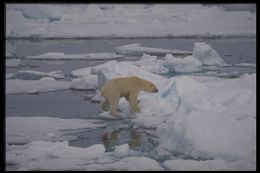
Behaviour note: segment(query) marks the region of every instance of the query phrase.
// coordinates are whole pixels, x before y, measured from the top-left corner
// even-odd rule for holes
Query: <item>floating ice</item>
[[[159,48],[145,47],[140,46],[140,43],[134,43],[136,44],[131,44],[118,47],[116,47],[117,52],[122,54],[131,55],[139,56],[145,54],[161,56],[163,56],[167,54],[180,55],[188,55],[192,53],[191,51],[187,51],[175,50]]]
[[[78,54],[67,54],[60,52],[49,52],[44,54],[33,56],[28,56],[25,58],[30,59],[50,59],[48,60],[55,59],[63,60],[70,59],[80,59],[95,60],[112,59],[117,59],[124,58],[124,56],[113,53],[106,52],[96,53]]]

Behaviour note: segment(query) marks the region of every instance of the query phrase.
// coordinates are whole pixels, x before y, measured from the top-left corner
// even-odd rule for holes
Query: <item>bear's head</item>
[[[159,91],[156,86],[152,83],[150,82],[148,82],[144,88],[144,91],[156,93]]]

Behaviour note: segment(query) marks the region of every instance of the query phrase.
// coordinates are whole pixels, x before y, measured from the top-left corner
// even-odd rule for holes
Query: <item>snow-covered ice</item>
[[[163,56],[167,54],[180,55],[188,55],[192,53],[191,51],[174,50],[168,49],[159,48],[147,47],[140,46],[140,43],[133,43],[135,44],[131,44],[118,47],[115,48],[118,53],[135,56],[139,56],[145,54],[161,56]]]
[[[83,77],[87,75],[90,75],[91,73],[91,67],[85,67],[87,68],[76,69],[78,70],[73,70],[70,74],[74,77]]]
[[[248,63],[241,63],[237,64],[234,64],[234,66],[243,67],[247,67],[256,68],[256,64]]]
[[[106,52],[96,53],[78,54],[66,54],[62,52],[49,52],[44,54],[33,56],[28,56],[25,58],[30,59],[40,59],[57,60],[62,60],[75,59],[91,60],[95,60],[112,59],[117,59],[124,58],[124,56],[113,53]]]

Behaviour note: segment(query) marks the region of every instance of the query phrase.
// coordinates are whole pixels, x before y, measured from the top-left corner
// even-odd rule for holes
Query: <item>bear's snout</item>
[[[157,93],[159,91],[155,86],[154,92]]]

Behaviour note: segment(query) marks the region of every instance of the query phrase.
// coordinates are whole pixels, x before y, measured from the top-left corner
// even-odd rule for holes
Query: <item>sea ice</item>
[[[161,56],[163,56],[167,54],[180,55],[188,55],[193,53],[190,51],[175,50],[159,48],[145,47],[140,46],[140,43],[133,43],[135,44],[123,45],[125,46],[116,47],[117,52],[122,54],[138,56],[145,54]]]
[[[36,71],[30,70],[19,70],[12,78],[18,79],[35,80],[39,79],[43,77],[52,77],[56,79],[61,79],[65,77],[63,73],[61,72],[63,71],[52,71],[47,73],[47,72]]]
[[[48,60],[57,59],[61,60],[76,59],[80,59],[95,60],[112,59],[117,59],[124,58],[124,56],[113,53],[106,52],[96,53],[78,54],[67,54],[60,52],[49,52],[44,54],[33,56],[28,56],[25,58],[30,59],[50,59]]]

